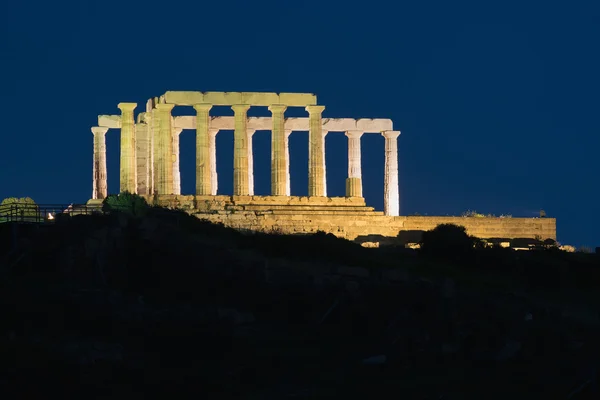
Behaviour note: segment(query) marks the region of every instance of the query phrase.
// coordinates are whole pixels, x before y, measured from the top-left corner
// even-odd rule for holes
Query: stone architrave
[[[400,131],[385,131],[381,133],[385,139],[385,154],[384,187],[384,214],[390,216],[399,216],[399,195],[398,172],[398,160],[397,139],[400,135]]]
[[[182,129],[178,128],[174,128],[171,124],[172,128],[172,141],[173,153],[172,157],[173,161],[173,194],[177,195],[181,195],[181,184],[180,161],[180,136]]]
[[[248,148],[247,119],[247,112],[250,107],[249,105],[234,105],[231,107],[234,112],[234,157],[233,180],[233,196],[244,196],[249,195],[249,186],[248,173],[249,169]]]
[[[172,144],[173,146],[171,123],[171,110],[175,105],[160,103],[156,105],[156,111],[158,114],[158,128],[155,132],[155,141],[154,158],[155,166],[154,170],[155,176],[155,192],[159,195],[168,195],[173,194],[173,163],[172,159],[173,151]]]
[[[196,119],[196,195],[207,195],[216,194],[216,187],[213,194],[212,173],[214,153],[214,135],[212,150],[210,145],[211,137],[209,131],[210,119],[209,112],[212,107],[212,104],[195,104],[194,108],[197,114]]]
[[[121,111],[121,135],[120,146],[121,150],[120,155],[120,192],[124,192],[137,193],[137,171],[135,135],[135,126],[134,111],[138,103],[119,103],[118,107]]]
[[[309,152],[308,196],[325,196],[324,179],[324,143],[322,129],[322,113],[326,107],[314,105],[315,106],[307,106],[306,110],[309,114]]]
[[[272,121],[273,125],[272,129],[271,140],[271,195],[276,196],[285,196],[287,191],[287,178],[288,180],[287,169],[288,165],[287,160],[286,142],[284,124],[285,124],[284,113],[288,106],[282,105],[272,105],[268,107],[272,114]]]
[[[292,130],[286,129],[285,132],[285,143],[286,165],[285,167],[287,176],[286,185],[286,196],[291,196],[291,187],[290,164],[289,141],[289,137],[292,132]]]
[[[218,187],[218,178],[216,166],[216,136],[220,129],[213,129],[209,129],[208,141],[208,145],[210,157],[210,169],[211,195],[217,195]]]
[[[252,129],[247,129],[248,157],[248,194],[252,196],[254,193],[254,183],[253,162],[253,136],[256,130]]]
[[[93,147],[94,151],[93,156],[93,188],[92,199],[103,199],[107,197],[107,176],[106,153],[106,144],[105,135],[109,128],[103,127],[92,127],[91,130],[93,134]]]
[[[346,197],[362,197],[362,182],[361,159],[361,136],[363,135],[363,131],[348,131],[344,134],[348,137],[348,177],[346,181]]]
[[[148,190],[149,172],[149,160],[148,156],[149,150],[149,126],[145,123],[137,123],[135,127],[136,135],[136,156],[137,190],[137,194],[144,195],[151,194]]]

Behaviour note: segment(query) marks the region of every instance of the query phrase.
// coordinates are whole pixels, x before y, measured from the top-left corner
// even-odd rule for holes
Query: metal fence
[[[54,204],[40,204],[40,205],[28,203],[12,203],[10,204],[0,205],[0,223],[12,222],[27,223],[53,223],[57,216],[64,215],[89,215],[103,212],[100,206],[89,206],[85,204],[62,204],[58,205]]]

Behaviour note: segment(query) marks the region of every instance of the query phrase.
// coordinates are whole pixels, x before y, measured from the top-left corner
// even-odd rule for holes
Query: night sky
[[[459,215],[466,210],[526,217],[538,216],[540,208],[557,220],[559,243],[593,247],[600,244],[597,174],[600,125],[600,2],[596,1],[366,1],[232,0],[198,1],[35,1],[4,1],[0,7],[0,118],[0,198],[30,196],[38,203],[83,203],[92,196],[92,126],[97,124],[97,114],[118,114],[117,102],[138,102],[138,111],[144,111],[146,100],[170,90],[302,92],[315,93],[326,108],[324,117],[355,118],[392,118],[396,130],[400,130],[399,147],[401,215]],[[368,205],[383,209],[383,136],[369,133],[362,138],[364,190]],[[333,132],[326,136],[328,195],[343,196],[347,167],[347,141],[343,133]],[[307,194],[307,132],[294,132],[290,138],[292,195]],[[270,193],[270,133],[258,131],[254,137],[256,194]],[[232,194],[233,132],[223,131],[216,137],[220,193]],[[184,131],[181,137],[182,189],[191,195],[194,189],[194,131]],[[109,193],[118,192],[118,129],[107,133]],[[234,115],[228,107],[214,107],[212,115]],[[192,107],[178,107],[173,115],[194,115]],[[250,116],[270,116],[266,108],[251,108]],[[306,116],[304,109],[288,109],[287,116]]]

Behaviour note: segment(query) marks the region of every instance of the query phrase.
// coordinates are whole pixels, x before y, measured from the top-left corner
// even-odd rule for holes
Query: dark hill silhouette
[[[53,224],[20,226],[16,243],[12,224],[0,224],[2,244],[2,278],[0,282],[0,390],[18,392],[20,398],[47,397],[48,393],[87,399],[115,397],[238,398],[349,398],[498,399],[525,393],[547,398],[593,398],[598,368],[598,316],[599,260],[596,254],[565,253],[550,245],[524,253],[502,248],[465,247],[460,251],[446,243],[470,241],[450,226],[424,237],[423,252],[393,247],[370,249],[327,234],[292,236],[240,232],[194,218],[183,212],[146,206],[141,214],[113,207],[107,215],[61,216]]]

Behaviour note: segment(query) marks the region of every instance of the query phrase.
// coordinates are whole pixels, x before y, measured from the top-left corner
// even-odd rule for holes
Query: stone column
[[[212,194],[212,158],[214,154],[209,146],[210,140],[209,128],[210,122],[209,112],[212,107],[212,104],[195,104],[194,108],[197,114],[196,119],[196,195],[206,196]],[[214,149],[214,135],[213,137],[213,151]]]
[[[181,185],[180,162],[180,152],[179,137],[182,131],[182,128],[174,128],[172,125],[172,143],[173,151],[172,155],[173,165],[173,194],[177,195],[181,195]]]
[[[103,199],[107,197],[107,177],[106,154],[106,144],[105,135],[109,128],[101,127],[92,127],[91,130],[94,137],[93,147],[94,151],[93,156],[93,188],[92,199]]]
[[[362,183],[361,160],[361,144],[360,139],[364,132],[362,131],[347,131],[346,135],[348,138],[348,177],[346,181],[346,197],[362,197]]]
[[[292,131],[293,130],[286,129],[285,132],[285,154],[286,166],[285,166],[287,178],[286,183],[286,196],[291,196],[291,188],[290,167],[289,146],[289,137]]]
[[[172,160],[173,148],[171,120],[171,111],[175,105],[160,103],[156,105],[156,112],[158,116],[157,120],[158,126],[155,130],[154,157],[154,161],[155,165],[154,169],[155,179],[155,193],[159,195],[168,195],[173,194],[173,164]]]
[[[272,115],[272,121],[273,125],[271,134],[272,138],[271,149],[271,195],[276,196],[285,196],[287,189],[287,158],[286,145],[285,130],[284,126],[285,122],[284,115],[287,106],[283,105],[272,105],[268,108]]]
[[[384,214],[390,216],[399,216],[399,195],[398,172],[398,162],[397,139],[400,134],[400,131],[385,131],[381,133],[385,139],[385,160],[384,193]]]
[[[314,105],[306,107],[306,111],[309,112],[309,157],[308,196],[325,196],[324,179],[324,143],[322,129],[322,113],[326,107]]]
[[[137,181],[137,194],[144,195],[150,194],[148,185],[149,175],[149,157],[148,159],[149,151],[149,126],[145,123],[137,123],[135,127],[136,137]],[[145,112],[138,115],[145,117]]]
[[[252,139],[255,132],[255,130],[251,129],[247,129],[248,153],[248,187],[249,195],[254,195],[254,185],[253,162],[253,149],[252,145],[253,143]]]
[[[209,128],[208,145],[210,157],[210,162],[209,167],[210,169],[211,195],[217,195],[218,185],[218,178],[216,166],[216,136],[220,130],[211,128],[210,130]]]
[[[151,154],[151,178],[150,176],[151,184],[151,190],[149,193],[154,195],[158,193],[156,187],[156,175],[155,168],[157,164],[155,159],[157,152],[157,145],[156,145],[158,138],[160,123],[158,110],[155,108],[153,108],[150,113],[150,120],[151,124],[150,135],[151,146],[150,150]],[[152,108],[156,105],[152,99]]]
[[[119,103],[118,107],[121,111],[121,129],[120,152],[120,192],[124,192],[137,193],[135,136],[135,126],[134,113],[137,103]]]
[[[251,107],[248,105],[234,105],[231,107],[234,112],[234,119],[235,123],[234,128],[234,160],[233,183],[233,196],[240,196],[249,195],[249,187],[248,172],[249,168],[248,157],[247,113],[247,110]]]
[[[322,134],[323,140],[322,138],[323,144],[322,143],[323,153],[323,196],[327,197],[327,189],[326,168],[326,138],[325,140],[327,133],[328,135],[328,131],[322,130]]]

